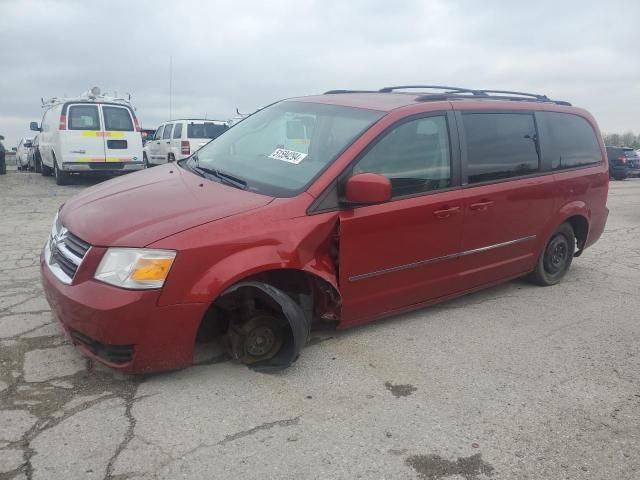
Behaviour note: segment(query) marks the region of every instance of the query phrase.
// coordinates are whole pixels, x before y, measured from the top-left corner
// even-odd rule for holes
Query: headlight
[[[130,289],[154,289],[162,287],[175,258],[176,252],[169,250],[141,249],[127,248],[109,248],[103,257],[95,273],[94,278],[103,282],[120,287]]]

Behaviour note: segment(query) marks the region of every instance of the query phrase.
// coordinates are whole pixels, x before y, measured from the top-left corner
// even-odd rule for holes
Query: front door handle
[[[450,217],[451,215],[459,212],[460,211],[460,207],[452,207],[444,206],[439,209],[440,210],[435,210],[433,213],[436,218],[442,219]]]
[[[494,204],[494,203],[495,202],[486,200],[487,201],[483,201],[475,203],[474,203],[469,206],[470,210],[473,210],[482,211],[486,210]]]

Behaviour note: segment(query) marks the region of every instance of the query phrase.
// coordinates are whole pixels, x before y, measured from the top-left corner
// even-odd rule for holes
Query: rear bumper
[[[54,315],[74,345],[84,354],[110,367],[129,373],[142,373],[182,368],[192,363],[195,338],[201,319],[207,308],[207,304],[187,304],[158,307],[157,302],[160,295],[160,290],[135,291],[117,288],[94,280],[81,281],[77,284],[65,285],[57,279],[41,256],[40,263],[42,283],[46,297]]]
[[[112,173],[136,171],[144,169],[144,162],[139,162],[66,162],[62,163],[62,170],[73,173],[86,173],[90,172],[101,173]]]

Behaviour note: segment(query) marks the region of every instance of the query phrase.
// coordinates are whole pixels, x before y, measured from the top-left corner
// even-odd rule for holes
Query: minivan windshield
[[[288,197],[300,192],[366,129],[383,116],[384,112],[340,106],[296,101],[283,101],[258,111],[203,147],[184,165],[199,173],[205,170],[214,171],[242,183],[246,189],[271,196]]]

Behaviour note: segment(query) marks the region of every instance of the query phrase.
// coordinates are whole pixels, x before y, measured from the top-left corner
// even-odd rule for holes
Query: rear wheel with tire
[[[530,274],[529,278],[533,283],[543,286],[548,286],[557,284],[564,276],[570,267],[574,256],[576,241],[573,229],[569,223],[563,223],[552,234],[538,260],[535,270]]]
[[[173,154],[169,154],[168,157],[168,162],[170,163],[175,161],[175,156]]]
[[[40,172],[42,176],[51,176],[53,172],[52,173],[52,168],[48,166],[43,163],[41,163],[41,170]]]
[[[56,182],[56,184],[61,186],[66,185],[69,183],[69,174],[59,169],[58,165],[57,160],[54,159],[54,174]]]
[[[151,166],[148,160],[147,154],[145,153],[143,153],[143,160],[144,168],[150,168]]]

